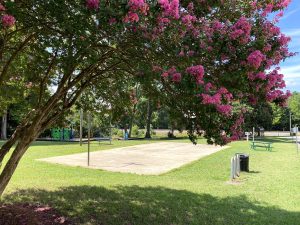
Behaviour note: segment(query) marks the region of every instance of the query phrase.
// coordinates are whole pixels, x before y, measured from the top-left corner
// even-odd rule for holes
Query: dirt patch
[[[70,220],[61,215],[54,209],[50,207],[46,206],[27,204],[5,204],[0,206],[0,225],[62,225],[60,224],[67,225],[73,225]]]

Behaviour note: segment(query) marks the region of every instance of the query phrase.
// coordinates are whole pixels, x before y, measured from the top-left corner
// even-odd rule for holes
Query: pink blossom
[[[213,47],[212,46],[208,46],[207,49],[208,52],[212,52],[213,51]]]
[[[281,46],[286,45],[290,42],[291,38],[283,34],[282,33],[278,39],[278,41]]]
[[[154,65],[152,67],[152,71],[155,72],[161,72],[163,70],[160,66]]]
[[[193,2],[190,2],[187,7],[188,11],[192,12],[194,10],[194,6]]]
[[[196,17],[188,14],[186,15],[184,15],[181,20],[182,20],[182,21],[185,25],[189,25],[194,22],[196,21]]]
[[[235,141],[235,140],[239,140],[242,135],[243,135],[243,130],[242,132],[241,126],[244,122],[244,117],[242,111],[239,116],[236,120],[234,124],[230,127],[230,130],[232,134],[230,138],[230,140]]]
[[[268,14],[272,12],[274,5],[270,3],[271,4],[268,4],[262,13],[262,17],[263,15],[264,17],[268,15]]]
[[[286,7],[290,4],[292,0],[282,0],[277,3],[277,7],[285,8]]]
[[[158,2],[163,10],[163,15],[166,16],[172,17],[176,19],[179,19],[180,15],[179,14],[179,0],[159,0]]]
[[[231,30],[230,37],[233,40],[237,40],[241,42],[239,43],[246,44],[250,39],[250,35],[252,26],[251,25],[245,17],[241,17],[233,26]]]
[[[208,92],[213,88],[212,82],[211,84],[210,82],[206,84],[205,87],[205,91]]]
[[[164,78],[166,78],[170,75],[166,72],[164,72],[164,74],[163,72],[161,76]]]
[[[5,11],[6,9],[1,3],[0,6],[0,11]]]
[[[181,57],[185,56],[185,54],[183,50],[182,49],[178,55]]]
[[[217,105],[216,108],[218,112],[227,116],[231,116],[230,115],[232,112],[232,106],[230,105]]]
[[[110,18],[109,20],[109,24],[112,25],[116,23],[117,22],[116,18]]]
[[[272,46],[270,44],[266,44],[264,48],[263,49],[264,52],[268,52],[272,50]]]
[[[165,25],[170,23],[170,19],[162,17],[158,17],[158,23],[162,25]]]
[[[172,75],[173,74],[177,72],[176,68],[174,67],[176,66],[172,66],[167,72]]]
[[[205,104],[210,104],[214,105],[221,104],[221,94],[218,93],[212,96],[207,94],[201,94],[202,99],[202,103]]]
[[[256,105],[258,100],[255,96],[250,96],[249,99],[249,103],[253,105]]]
[[[86,7],[91,10],[95,10],[99,8],[99,0],[86,0]]]
[[[137,10],[144,6],[145,2],[144,0],[129,0],[128,4],[131,8],[131,10]]]
[[[248,72],[247,75],[248,79],[252,81],[255,80],[255,74],[252,72]]]
[[[215,31],[218,31],[223,28],[223,24],[219,21],[215,20],[217,21],[214,21],[212,26]]]
[[[172,76],[172,80],[173,82],[177,82],[177,83],[181,81],[181,73],[174,73]]]
[[[248,56],[247,61],[249,65],[257,69],[260,67],[262,62],[266,59],[265,55],[260,52],[262,51],[257,50],[253,52]]]
[[[3,15],[1,21],[2,19],[2,25],[5,27],[12,27],[15,23],[15,18],[13,16],[9,15],[5,14],[7,15]]]
[[[202,65],[198,65],[196,66],[192,66],[187,68],[186,71],[189,74],[193,75],[196,79],[196,83],[199,84],[203,84],[204,82],[203,83],[204,71],[204,67]]]
[[[130,10],[123,20],[125,23],[132,22],[137,22],[139,21],[139,17],[138,14],[131,11]]]
[[[266,74],[263,72],[258,72],[260,73],[256,74],[256,78],[263,80],[267,79],[266,78]]]
[[[148,4],[143,0],[129,0],[128,4],[130,8],[130,11],[135,12],[139,11],[141,13],[144,15],[147,15],[149,8]]]
[[[191,50],[187,52],[187,55],[191,57],[194,56],[195,52],[192,50]]]
[[[254,9],[258,8],[257,7],[257,1],[256,0],[251,2],[251,7]]]

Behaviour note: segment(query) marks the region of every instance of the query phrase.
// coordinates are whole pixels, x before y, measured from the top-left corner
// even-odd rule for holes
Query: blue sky
[[[300,4],[300,0],[292,0],[292,2],[285,11],[285,15],[281,19],[278,25],[283,33],[293,38],[289,45],[291,52],[299,52],[296,56],[286,59],[286,61],[280,64],[281,68],[281,72],[285,75],[285,80],[287,85],[287,89],[292,91],[296,91],[300,92]]]

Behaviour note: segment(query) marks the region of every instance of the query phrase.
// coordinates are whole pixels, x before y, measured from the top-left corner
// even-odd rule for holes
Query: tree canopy
[[[18,143],[0,176],[0,193],[2,193],[18,163],[32,141],[46,128],[50,126],[72,107],[87,88],[104,87],[103,92],[99,91],[103,97],[121,92],[122,88],[126,89],[128,83],[133,84],[137,82],[143,85],[149,94],[159,98],[162,104],[168,105],[172,110],[172,115],[187,126],[191,140],[195,142],[197,135],[204,134],[209,143],[224,144],[239,137],[246,112],[246,105],[255,105],[261,102],[274,102],[279,105],[285,105],[290,94],[282,91],[285,84],[277,66],[282,60],[293,55],[288,50],[289,37],[282,34],[276,24],[282,13],[278,12],[273,21],[268,20],[270,13],[282,10],[289,4],[289,0],[240,1],[225,1],[209,0],[205,1],[167,0],[150,1],[140,0],[116,0],[112,1],[84,0],[67,1],[61,0],[50,0],[46,1],[32,0],[16,1],[1,1],[0,6],[1,20],[0,53],[0,85],[1,89],[11,80],[21,79],[28,88],[37,96],[35,104],[30,108],[13,135],[0,149],[0,163],[13,145]]]

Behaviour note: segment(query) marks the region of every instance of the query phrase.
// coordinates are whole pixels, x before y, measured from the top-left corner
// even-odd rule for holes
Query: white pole
[[[90,164],[90,142],[91,128],[91,117],[89,112],[88,115],[88,167]]]
[[[233,181],[235,177],[234,172],[234,159],[232,156],[231,161],[231,172],[230,177],[232,181]]]
[[[239,178],[240,174],[240,161],[239,154],[238,154],[234,157],[236,157],[236,174]]]
[[[253,127],[253,143],[255,140],[255,127]]]

